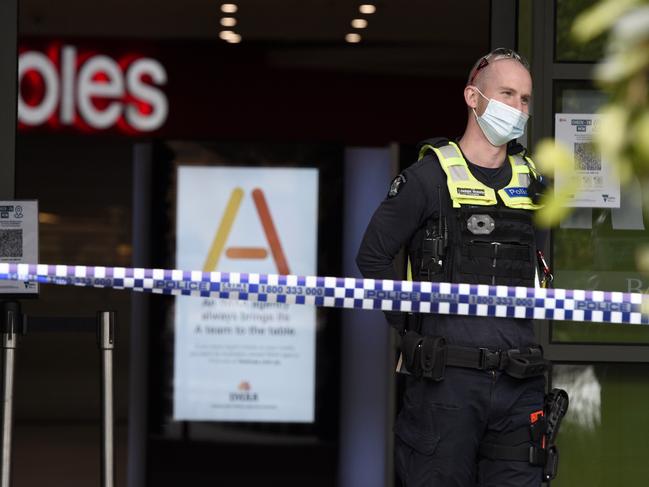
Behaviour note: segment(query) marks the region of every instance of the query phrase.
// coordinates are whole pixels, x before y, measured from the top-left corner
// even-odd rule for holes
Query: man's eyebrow
[[[510,86],[504,85],[502,85],[497,88],[498,91],[508,90],[506,91],[511,91],[515,93],[519,93],[519,91],[514,88]],[[532,94],[530,93],[521,93],[521,96],[531,98]]]

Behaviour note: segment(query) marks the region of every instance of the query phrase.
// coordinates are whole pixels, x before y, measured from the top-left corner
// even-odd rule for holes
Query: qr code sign
[[[23,256],[23,236],[22,229],[4,229],[0,231],[0,258],[14,258]]]
[[[575,169],[582,171],[602,171],[601,157],[599,153],[594,147],[593,143],[587,142],[589,143],[574,143],[574,151]]]

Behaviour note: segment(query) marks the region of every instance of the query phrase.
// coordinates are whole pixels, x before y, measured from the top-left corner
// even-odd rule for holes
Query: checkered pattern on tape
[[[640,324],[649,324],[649,318],[641,313],[642,295],[616,292],[552,289],[382,280],[307,276],[209,272],[155,269],[53,265],[11,264],[0,264],[0,279],[25,280],[47,283],[93,287],[106,287],[175,295],[185,295],[294,304],[308,304],[317,306],[497,317],[505,317]]]

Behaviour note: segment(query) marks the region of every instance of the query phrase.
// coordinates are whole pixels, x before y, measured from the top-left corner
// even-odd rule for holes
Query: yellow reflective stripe
[[[525,167],[527,170],[525,176],[527,180],[527,185],[529,185],[532,177],[537,178],[539,175],[534,162],[530,157],[525,157],[526,164]],[[540,209],[545,206],[541,204],[535,204],[531,202],[531,198],[529,198],[531,205],[531,209],[535,210]]]
[[[524,187],[525,187],[529,186],[530,182],[530,175],[527,173],[521,173],[519,174],[518,175],[518,185]]]
[[[445,159],[462,158],[461,153],[454,143],[450,142],[449,141],[449,145],[443,146],[437,149],[442,155]]]
[[[452,165],[448,167],[454,181],[465,181],[469,180],[469,171],[467,167],[459,165]]]
[[[524,166],[526,165],[526,161],[521,156],[516,154],[516,155],[509,156],[510,160],[514,166]]]
[[[469,205],[492,206],[498,203],[495,190],[483,184],[473,176],[458,146],[453,142],[449,142],[447,146],[437,147],[427,144],[422,147],[419,154],[420,160],[428,150],[433,150],[437,156],[442,168],[447,176],[447,184],[454,208],[458,208],[462,205]],[[535,205],[529,196],[521,196],[511,197],[505,190],[513,188],[528,188],[533,173],[537,175],[535,165],[530,158],[518,154],[507,157],[512,168],[512,176],[508,185],[497,192],[506,206],[512,208],[533,210],[542,208],[542,205]]]
[[[423,146],[422,147],[419,152],[418,156],[418,160],[421,160],[425,155],[428,150],[434,150],[434,148],[432,145],[428,144],[427,144]]]
[[[529,196],[520,196],[512,197],[507,193],[507,189],[524,187],[526,190],[530,180],[530,168],[526,162],[529,158],[524,159],[517,155],[509,156],[510,164],[512,168],[512,177],[508,185],[497,192],[505,205],[510,208],[534,210],[541,208],[543,206],[534,204]]]
[[[491,206],[496,204],[497,200],[495,191],[483,184],[474,177],[470,171],[466,162],[462,155],[460,150],[455,143],[449,141],[449,144],[439,148],[433,147],[433,148],[447,177],[447,184],[451,198],[453,203],[453,207],[457,208],[464,204]]]

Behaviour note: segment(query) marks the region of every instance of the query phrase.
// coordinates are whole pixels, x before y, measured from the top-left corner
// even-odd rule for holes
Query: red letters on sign
[[[165,123],[169,110],[167,97],[161,88],[167,81],[167,73],[161,63],[154,59],[131,54],[118,62],[109,56],[100,54],[79,57],[76,46],[64,45],[59,49],[49,49],[47,54],[41,51],[29,50],[20,53],[18,75],[19,84],[18,109],[18,120],[21,125],[33,127],[48,124],[55,126],[73,126],[83,130],[99,131],[116,127],[128,133],[143,133],[155,131]]]

